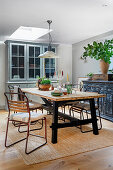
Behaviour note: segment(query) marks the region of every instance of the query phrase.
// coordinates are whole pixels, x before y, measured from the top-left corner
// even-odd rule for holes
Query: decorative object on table
[[[62,78],[63,76],[63,69],[62,71]]]
[[[67,82],[69,82],[69,76],[67,72]]]
[[[72,84],[66,84],[67,92],[68,94],[72,94]]]
[[[111,62],[111,58],[113,55],[113,50],[112,52],[113,46],[113,39],[109,40],[105,40],[104,42],[99,42],[98,44],[95,40],[93,43],[93,45],[89,44],[88,45],[87,47],[84,47],[85,50],[82,57],[80,58],[83,59],[86,61],[86,59],[88,56],[97,60],[100,60],[100,66],[102,74],[107,74],[109,66],[109,65]]]
[[[92,76],[92,80],[100,80],[109,81],[113,81],[113,74],[108,74],[110,73],[106,74],[95,74]]]
[[[54,90],[54,86],[52,84],[51,86],[51,90]]]
[[[54,58],[60,58],[57,56],[56,55],[52,50],[51,45],[52,41],[52,37],[50,33],[52,30],[51,31],[50,26],[52,22],[52,20],[47,20],[47,22],[49,25],[49,35],[48,33],[49,37],[49,42],[48,47],[48,51],[47,51],[44,53],[39,55],[38,57],[41,58],[51,58],[49,59]]]
[[[59,85],[61,88],[63,81],[62,83],[63,79],[63,70],[59,70],[58,75]]]
[[[63,86],[62,91],[64,95],[67,95],[67,88],[64,88]]]
[[[51,86],[51,80],[48,79],[43,77],[44,78],[39,78],[38,81],[38,86],[39,90],[48,91],[49,91],[49,89]]]
[[[88,75],[89,80],[91,80],[93,76],[93,73],[91,72],[86,75],[87,77]]]
[[[62,91],[58,90],[53,90],[55,91],[51,92],[51,95],[56,96],[61,96],[63,94]]]

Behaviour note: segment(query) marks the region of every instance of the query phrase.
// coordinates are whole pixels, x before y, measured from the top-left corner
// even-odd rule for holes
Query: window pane
[[[17,45],[12,45],[12,56],[17,56]]]
[[[50,74],[50,69],[45,69],[45,74],[48,79]]]
[[[55,48],[52,48],[52,50],[55,54]]]
[[[12,57],[12,67],[18,67],[18,57]]]
[[[18,73],[18,69],[16,68],[12,68],[12,78],[17,79],[19,77]]]
[[[55,72],[55,69],[51,69],[51,75],[49,75],[53,77]]]
[[[24,46],[19,46],[19,56],[24,56]]]
[[[19,67],[24,67],[24,57],[19,57]]]
[[[19,76],[20,78],[24,78],[24,68],[19,68]]]
[[[49,68],[50,60],[51,59],[45,59],[45,68]]]
[[[34,68],[34,58],[29,58],[29,68]]]
[[[29,57],[34,57],[34,47],[29,47]]]
[[[51,62],[50,67],[51,68],[55,68],[55,59],[49,59],[51,60],[50,64]]]
[[[34,78],[34,69],[30,69],[29,72],[29,78]]]
[[[40,54],[40,47],[35,47],[35,57],[38,57]]]
[[[35,68],[40,68],[40,59],[39,58],[35,58]]]
[[[40,78],[40,69],[35,69],[35,77],[36,79],[39,75]]]
[[[46,52],[48,49],[49,48],[44,48],[44,52]]]

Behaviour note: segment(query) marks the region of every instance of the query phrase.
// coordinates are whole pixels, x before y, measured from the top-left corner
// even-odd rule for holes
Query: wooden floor
[[[32,170],[30,169],[37,170],[113,170],[113,146],[102,149],[99,149],[94,151],[83,153],[85,154],[77,154],[79,155],[69,156],[61,159],[53,160],[55,161],[50,161],[43,163],[31,165],[26,165],[22,159],[18,158],[16,153],[17,151],[13,149],[10,150],[10,152],[6,152],[6,153],[2,151],[2,148],[0,148],[0,170]],[[109,128],[113,128],[113,123],[105,120],[103,120],[103,126]],[[0,142],[4,142],[4,137],[0,136]],[[4,114],[4,111],[0,111],[0,114]]]

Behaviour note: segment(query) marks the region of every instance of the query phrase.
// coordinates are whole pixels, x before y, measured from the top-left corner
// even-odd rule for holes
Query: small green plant
[[[113,57],[113,39],[111,40],[106,40],[103,42],[99,42],[99,43],[95,41],[94,41],[92,45],[90,44],[87,45],[87,47],[84,47],[85,50],[82,57],[81,58],[81,59],[86,60],[86,59],[88,56],[97,60],[101,60],[105,61],[105,62],[110,64],[111,62],[111,57]]]
[[[40,78],[41,82],[40,80],[40,84],[51,84],[51,80],[50,80],[46,78]],[[38,81],[39,81],[39,80],[38,79]]]
[[[113,70],[107,70],[112,73],[113,73]]]
[[[93,72],[92,74],[91,72],[87,74],[88,77],[92,77],[93,76]]]

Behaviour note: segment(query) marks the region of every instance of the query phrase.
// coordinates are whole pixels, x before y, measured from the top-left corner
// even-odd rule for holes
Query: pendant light
[[[52,50],[51,44],[52,42],[52,38],[50,32],[50,26],[52,22],[52,20],[47,20],[47,22],[49,25],[49,31],[48,36],[49,34],[49,39],[48,50],[44,53],[39,55],[38,57],[41,58],[50,58],[48,59],[55,58],[60,58],[57,56],[56,55]]]

